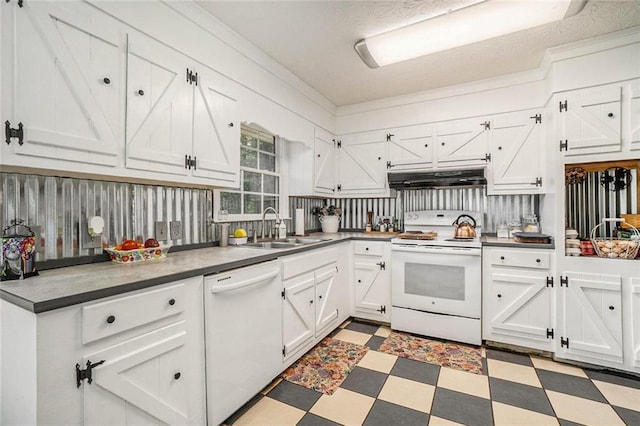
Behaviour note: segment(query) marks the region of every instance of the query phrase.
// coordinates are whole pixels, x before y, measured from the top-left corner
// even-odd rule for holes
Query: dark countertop
[[[345,232],[334,234],[315,233],[310,236],[326,241],[291,248],[277,249],[267,249],[239,246],[201,248],[170,253],[166,258],[130,264],[119,264],[112,262],[102,262],[40,271],[39,276],[17,281],[7,281],[0,283],[0,298],[35,313],[40,313],[123,293],[202,275],[214,274],[279,258],[285,256],[332,245],[354,239],[390,241],[392,237],[371,235],[358,232]]]
[[[498,238],[494,235],[482,235],[481,242],[483,247],[499,247],[516,248],[539,249],[555,249],[555,245],[553,237],[551,238],[551,242],[547,244],[531,243],[525,243],[517,242],[513,239],[508,238]]]

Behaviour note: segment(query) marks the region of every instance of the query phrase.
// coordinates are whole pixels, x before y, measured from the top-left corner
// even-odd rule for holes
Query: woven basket
[[[634,259],[637,255],[640,244],[640,233],[636,227],[629,225],[633,234],[630,239],[596,237],[599,228],[609,222],[613,222],[624,223],[624,219],[609,218],[604,220],[592,229],[590,236],[594,250],[599,257],[609,258]]]

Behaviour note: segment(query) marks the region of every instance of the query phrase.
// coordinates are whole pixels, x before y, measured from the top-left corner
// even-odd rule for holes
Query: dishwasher
[[[204,288],[206,372],[207,392],[208,424],[218,425],[258,393],[282,371],[282,304],[281,263],[276,260],[257,265],[206,276]]]

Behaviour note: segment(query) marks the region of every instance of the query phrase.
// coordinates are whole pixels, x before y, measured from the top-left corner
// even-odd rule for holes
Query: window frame
[[[221,217],[221,192],[231,192],[243,194],[259,194],[257,193],[243,190],[243,171],[255,172],[264,175],[277,176],[279,184],[277,209],[281,219],[289,219],[288,184],[286,178],[287,174],[286,172],[287,168],[285,150],[286,140],[263,128],[254,124],[250,124],[242,123],[242,127],[250,130],[269,134],[273,136],[275,140],[275,153],[276,171],[262,170],[239,165],[238,172],[240,185],[236,188],[222,188],[213,190],[213,221],[216,223],[224,223],[262,220],[262,212],[258,213],[242,214],[227,214],[226,217]],[[273,212],[269,212],[264,219],[271,220],[275,220],[276,216]],[[257,148],[258,156],[260,152],[259,144]],[[265,196],[264,191],[260,195]]]

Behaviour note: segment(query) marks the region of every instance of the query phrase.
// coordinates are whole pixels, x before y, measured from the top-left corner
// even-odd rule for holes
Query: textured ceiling
[[[636,0],[616,0],[612,1],[590,0],[582,11],[576,16],[527,30],[376,69],[370,69],[360,59],[352,46],[360,39],[422,20],[477,0],[437,0],[349,1],[332,0],[234,1],[195,0],[199,5],[259,48],[338,106],[346,105],[458,84],[538,68],[548,48],[640,25],[640,2]]]

